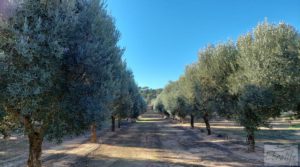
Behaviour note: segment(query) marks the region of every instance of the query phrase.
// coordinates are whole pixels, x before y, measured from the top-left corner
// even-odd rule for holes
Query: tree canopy
[[[272,24],[265,21],[257,26],[253,31],[239,37],[236,43],[229,41],[225,43],[214,45],[210,45],[200,51],[198,61],[188,66],[184,74],[176,81],[168,84],[156,100],[160,111],[163,107],[172,115],[176,114],[184,117],[189,113],[203,118],[210,135],[209,119],[215,116],[223,117],[235,120],[246,129],[250,150],[254,150],[255,136],[255,131],[259,130],[259,126],[268,126],[269,118],[280,116],[281,113],[291,110],[295,111],[299,110],[299,106],[300,61],[299,57],[300,43],[299,33],[291,26],[283,23],[277,24]],[[178,103],[185,107],[178,108]]]
[[[41,146],[44,139],[61,141],[65,135],[78,135],[91,127],[93,140],[96,143],[96,128],[101,126],[102,122],[116,112],[122,117],[136,117],[145,110],[146,106],[139,92],[133,76],[122,59],[123,49],[118,46],[119,34],[115,27],[113,19],[107,12],[105,8],[105,3],[99,0],[60,0],[48,1],[24,0],[11,16],[1,19],[0,36],[0,76],[1,80],[0,87],[1,91],[0,102],[0,121],[8,121],[23,126],[29,139],[30,148],[29,153],[28,166],[41,166]],[[115,104],[123,107],[116,110]],[[6,128],[1,122],[1,129]]]

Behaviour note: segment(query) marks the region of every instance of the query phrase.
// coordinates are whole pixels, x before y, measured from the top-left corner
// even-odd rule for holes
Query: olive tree
[[[235,73],[238,67],[237,62],[237,57],[238,53],[236,47],[233,42],[229,41],[228,42],[219,44],[213,47],[212,55],[211,56],[207,73],[212,83],[215,83],[212,85],[214,88],[214,94],[209,103],[209,107],[208,108],[220,116],[224,116],[229,119],[234,112],[234,106],[235,104],[233,100],[237,98],[230,93],[230,87],[229,83],[231,75]]]
[[[186,98],[183,94],[182,84],[183,84],[182,80],[177,80],[179,81],[171,82],[169,83],[158,97],[156,100],[157,106],[156,108],[160,110],[160,112],[165,112],[169,113],[165,115],[172,115],[174,119],[176,115],[178,117],[179,117],[181,121],[189,114],[190,110],[190,106],[189,106]]]
[[[188,115],[190,108],[190,107],[187,102],[184,96],[177,96],[175,100],[174,113],[179,117],[181,122],[183,122],[183,119],[186,118],[187,114]]]
[[[71,1],[67,2],[52,1],[48,3],[30,0],[26,0],[7,24],[6,29],[7,35],[1,39],[1,49],[4,53],[1,59],[1,79],[5,81],[1,85],[2,91],[1,106],[6,113],[16,118],[24,127],[29,140],[29,151],[28,166],[41,166],[40,156],[41,156],[42,143],[45,137],[50,137],[54,135],[57,139],[61,139],[62,136],[68,133],[74,133],[74,130],[66,126],[65,118],[69,115],[68,111],[62,109],[60,102],[63,96],[63,74],[61,66],[63,61],[64,49],[60,44],[63,40],[59,32],[63,24],[73,24],[67,19],[62,19],[58,13],[65,14],[65,18],[70,18],[72,5]]]
[[[300,62],[299,55],[299,35],[295,29],[288,25],[281,23],[277,25],[264,22],[256,27],[253,32],[240,37],[237,43],[238,52],[239,52],[237,60],[238,68],[236,73],[232,75],[231,86],[231,92],[238,97],[238,105],[236,114],[239,122],[244,126],[247,133],[247,137],[249,144],[249,150],[254,152],[255,136],[255,131],[261,126],[268,126],[268,118],[279,116],[281,112],[295,109],[299,101]]]
[[[154,102],[154,107],[155,111],[156,111],[162,115],[163,116],[169,117],[170,116],[169,113],[168,114],[163,103],[161,99],[160,100],[160,95],[158,95]]]
[[[130,85],[131,89],[130,94],[132,102],[133,103],[131,108],[129,112],[129,117],[132,119],[137,119],[139,115],[143,113],[147,110],[147,106],[146,102],[142,96],[139,91],[139,89],[132,76]]]
[[[189,106],[188,113],[190,116],[190,122],[191,128],[194,128],[194,121],[195,117],[199,116],[200,95],[199,93],[200,83],[198,75],[198,67],[196,63],[194,63],[186,67],[186,69],[184,74],[185,75],[180,78],[181,82],[181,88],[183,93],[182,93],[185,98],[188,105]]]
[[[119,76],[119,79],[116,86],[115,87],[118,91],[113,102],[112,107],[111,119],[112,121],[112,131],[116,130],[115,129],[115,120],[117,117],[118,121],[118,128],[120,128],[121,124],[121,120],[125,118],[131,118],[135,119],[136,118],[142,113],[146,110],[146,104],[141,95],[139,92],[138,87],[135,82],[134,79],[133,75],[131,71],[127,69],[126,63],[121,64],[121,70],[122,70]]]
[[[199,59],[197,63],[196,71],[196,77],[197,79],[196,86],[193,87],[193,91],[197,93],[195,96],[198,107],[197,108],[198,110],[197,115],[203,118],[207,131],[208,136],[209,135],[211,134],[211,130],[209,121],[212,115],[211,115],[213,111],[210,107],[210,105],[213,100],[216,96],[217,86],[215,81],[214,80],[213,76],[210,74],[213,62],[213,58],[215,50],[214,46],[209,46],[203,50],[199,53]]]
[[[134,96],[134,100],[132,110],[130,114],[130,118],[135,119],[137,119],[139,115],[144,114],[142,113],[146,112],[147,108],[147,106],[146,102],[142,96],[142,95],[138,93],[139,94],[135,94]],[[137,86],[136,88],[138,88]]]
[[[71,32],[65,36],[68,39],[65,43],[65,47],[68,51],[68,55],[66,55],[64,67],[66,67],[65,77],[68,78],[67,83],[68,94],[66,94],[66,104],[73,104],[66,106],[74,112],[80,111],[81,119],[84,119],[84,124],[78,124],[78,126],[90,126],[92,134],[91,141],[96,143],[97,139],[96,129],[100,127],[102,122],[110,115],[110,107],[115,97],[115,92],[120,91],[115,86],[118,81],[116,77],[123,71],[119,68],[123,51],[117,45],[119,38],[119,33],[116,29],[112,17],[105,11],[105,4],[98,0],[93,0],[89,1],[78,1],[77,5],[78,9],[77,20],[77,24],[73,27]]]
[[[272,104],[273,98],[272,93],[270,90],[252,85],[246,85],[244,89],[242,94],[239,96],[237,110],[238,108],[237,115],[237,121],[244,127],[247,134],[247,144],[249,144],[249,151],[254,151],[255,149],[254,150],[255,145],[254,132],[258,130],[259,126],[268,126],[268,118],[273,115],[272,111],[270,107]]]
[[[0,76],[1,80],[0,87],[2,93],[0,99],[0,110],[4,111],[6,115],[13,117],[16,123],[22,124],[29,139],[29,151],[28,166],[41,166],[40,158],[42,150],[42,141],[46,139],[61,141],[62,137],[66,135],[76,135],[84,131],[91,125],[95,142],[95,126],[108,115],[113,96],[110,94],[116,81],[115,77],[120,71],[114,69],[120,64],[122,51],[117,45],[119,35],[114,26],[112,19],[107,13],[102,2],[95,0],[88,1],[82,0],[61,0],[47,1],[25,0],[22,4],[8,21],[1,25],[0,32]]]
[[[159,97],[162,103],[165,107],[165,108],[169,115],[171,115],[173,119],[175,118],[176,114],[175,108],[176,106],[176,99],[178,96],[178,83],[176,82],[170,82],[164,89],[160,95]]]

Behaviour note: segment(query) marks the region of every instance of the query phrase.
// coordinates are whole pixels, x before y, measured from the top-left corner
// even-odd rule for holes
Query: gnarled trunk
[[[32,124],[29,116],[28,116],[23,117],[23,119],[26,132],[27,131],[29,142],[29,156],[27,162],[27,166],[30,167],[41,167],[41,162],[40,157],[41,159],[42,149],[43,137],[42,129],[36,130],[34,128]]]
[[[194,126],[194,115],[192,114],[190,116],[191,120],[190,121],[191,127],[193,130]]]
[[[97,132],[96,127],[96,123],[93,123],[91,126],[91,141],[92,143],[96,143],[97,141],[97,135],[96,130]]]
[[[28,167],[41,167],[41,161],[40,159],[42,151],[42,146],[43,138],[41,134],[37,132],[29,132],[28,136],[29,140],[29,155],[27,163]]]
[[[121,128],[121,118],[118,118],[118,128]]]
[[[113,116],[111,116],[111,122],[112,120],[111,126],[111,130],[114,131],[115,131],[115,117]]]
[[[205,115],[204,113],[203,119],[205,123],[207,131],[207,134],[210,135],[211,135],[211,131],[208,117],[208,116],[207,112]]]
[[[296,113],[296,118],[299,119],[300,119],[300,102],[297,106]]]
[[[248,131],[247,133],[247,137],[248,151],[253,152],[255,151],[255,138],[254,131]]]

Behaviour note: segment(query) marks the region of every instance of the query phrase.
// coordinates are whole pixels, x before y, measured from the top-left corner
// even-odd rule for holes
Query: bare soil
[[[255,159],[248,159],[247,156],[241,156],[232,151],[228,146],[217,144],[208,140],[203,136],[207,136],[200,133],[199,129],[192,129],[173,123],[169,120],[162,119],[161,116],[154,113],[145,113],[138,122],[129,128],[125,128],[118,133],[110,136],[106,136],[102,138],[100,147],[91,153],[86,157],[81,158],[72,166],[87,167],[160,167],[165,167],[210,166],[263,166],[263,162]]]
[[[89,142],[89,135],[83,135],[79,137],[67,139],[59,145],[46,142],[43,146],[42,162],[44,167],[65,167],[69,166],[80,167],[191,167],[206,166],[211,167],[218,166],[232,166],[236,167],[253,166],[263,166],[263,144],[268,142],[281,143],[299,144],[299,128],[291,128],[282,121],[274,121],[274,125],[273,129],[262,129],[262,134],[258,134],[256,153],[251,153],[247,152],[242,126],[241,127],[229,121],[218,121],[212,122],[212,130],[213,134],[209,136],[204,132],[205,128],[203,123],[195,123],[195,129],[191,129],[188,123],[179,123],[175,121],[164,119],[158,114],[151,112],[147,112],[139,118],[136,123],[123,122],[121,129],[116,129],[116,132],[110,132],[109,127],[97,133],[99,134],[98,143],[94,144]],[[0,166],[8,167],[25,166],[28,146],[26,138],[20,138],[6,141],[0,141]],[[300,124],[296,120],[295,124]]]

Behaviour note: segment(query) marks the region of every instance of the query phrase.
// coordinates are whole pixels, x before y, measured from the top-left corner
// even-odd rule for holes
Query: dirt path
[[[262,166],[263,164],[253,162],[233,153],[227,148],[205,140],[199,135],[199,131],[189,129],[174,125],[170,121],[161,119],[159,115],[152,113],[143,114],[141,121],[128,128],[124,128],[118,133],[103,137],[99,148],[89,154],[89,156],[83,158],[79,158],[74,166],[85,167],[99,167],[97,166],[106,167],[155,167],[206,166]]]
[[[228,133],[231,131],[221,131],[224,129],[228,130],[232,129],[236,129],[237,125],[230,125],[219,122],[212,123],[213,131],[213,135],[208,136],[199,130],[204,128],[201,123],[196,123],[196,128],[191,130],[188,123],[183,124],[173,123],[169,120],[162,119],[158,114],[152,113],[145,113],[136,124],[124,123],[121,129],[117,129],[116,132],[110,132],[109,125],[98,132],[100,139],[97,144],[89,143],[89,133],[73,138],[66,138],[63,143],[58,145],[45,142],[43,148],[42,160],[45,167],[64,167],[75,166],[84,167],[88,166],[119,167],[135,167],[186,166],[263,166],[263,160],[264,156],[263,147],[257,147],[255,153],[245,153],[246,146],[241,136],[237,135],[220,136],[220,134]],[[28,143],[24,140],[14,140],[0,144],[0,167],[21,167],[25,166],[28,154]],[[279,140],[273,140],[279,144],[286,142]],[[298,140],[287,140],[290,142],[297,142]],[[286,137],[284,131],[279,131],[284,134],[282,138]],[[257,145],[262,144],[257,141]]]

